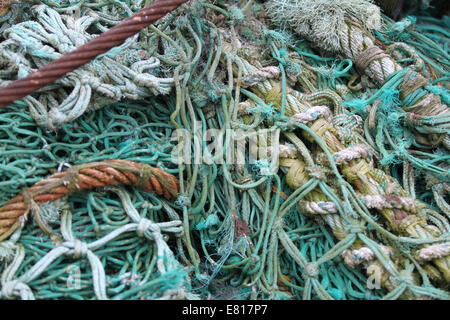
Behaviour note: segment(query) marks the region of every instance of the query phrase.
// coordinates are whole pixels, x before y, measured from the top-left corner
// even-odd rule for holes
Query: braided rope
[[[339,141],[337,131],[339,127],[349,128],[353,131],[357,131],[361,123],[346,114],[343,108],[339,106],[343,102],[326,92],[316,92],[313,97],[305,97],[297,93],[286,84],[287,102],[285,113],[290,118],[288,126],[280,126],[283,131],[296,125],[306,131],[303,135],[309,141],[318,143],[323,148],[334,154],[334,158],[328,158],[327,165],[339,166],[343,175],[336,173],[341,192],[345,194],[345,182],[340,179],[344,178],[357,188],[358,192],[366,195],[367,208],[377,208],[386,219],[391,229],[398,235],[407,234],[416,239],[429,239],[436,238],[435,233],[430,231],[433,228],[418,216],[417,202],[410,198],[398,196],[391,194],[394,189],[402,195],[407,195],[396,182],[390,180],[391,187],[383,189],[375,175],[374,169],[364,157],[369,155],[369,149],[365,145]],[[348,211],[350,207],[348,198],[342,203],[335,202],[331,207],[326,201],[330,198],[324,191],[324,186],[318,187],[319,183],[329,182],[322,170],[314,168],[311,161],[301,152],[302,156],[298,155],[297,159],[280,155],[280,165],[287,168],[286,179],[287,184],[294,190],[302,190],[315,179],[321,181],[312,185],[309,193],[303,196],[299,206],[302,213],[322,214],[325,221],[329,224],[337,238],[349,248],[355,252],[361,249],[364,243],[349,240],[354,233],[363,238],[366,230],[360,227]],[[282,84],[274,80],[259,81],[252,89],[256,96],[246,93],[251,101],[245,101],[240,104],[239,113],[243,117],[248,109],[252,109],[255,104],[272,103],[277,110],[282,110]],[[382,285],[390,291],[396,287],[396,283],[389,276],[392,272],[388,264],[396,265],[399,261],[400,253],[396,259],[383,253],[384,258],[394,262],[380,264],[378,260],[366,259],[365,267],[370,277],[371,271],[376,267],[381,275]],[[328,119],[319,116],[330,114],[332,112],[316,112],[324,108],[314,109],[314,103],[322,104],[325,96],[336,105],[333,114],[333,119]],[[450,257],[446,256],[441,256],[433,261],[442,273],[443,280],[448,281],[450,275],[448,265]],[[285,248],[289,252],[288,247],[292,247],[291,255],[302,267],[307,268],[307,264],[288,239],[283,239],[280,234],[280,240]],[[284,133],[292,142],[300,140],[294,133]],[[355,265],[354,260],[348,258],[348,254],[344,254],[345,261],[351,266]],[[253,75],[255,66],[251,67],[248,62],[242,62]],[[404,290],[404,297],[411,298],[415,296],[410,292]],[[362,215],[365,207],[361,207],[356,215]],[[317,273],[305,271],[311,278]],[[375,246],[380,247],[379,243],[373,242]]]
[[[123,43],[129,37],[135,34],[155,21],[187,1],[188,0],[158,0],[129,18],[82,46],[58,59],[51,62],[42,68],[22,79],[16,81],[3,88],[0,88],[0,108],[8,105],[15,100],[22,98],[52,82],[58,79],[67,73],[87,63],[99,55],[106,52],[110,49]]]
[[[265,37],[259,44],[244,35],[245,28],[253,23],[252,31],[262,26],[252,14],[240,15],[239,8],[200,2],[178,17],[173,15],[154,37],[164,39],[179,46],[180,56],[166,54],[165,45],[150,50],[164,63],[175,67],[174,77],[176,97],[164,99],[150,98],[144,102],[124,103],[86,114],[71,125],[63,125],[64,135],[55,138],[42,130],[24,142],[34,154],[17,158],[9,153],[24,144],[18,140],[36,127],[27,114],[8,113],[0,130],[7,141],[4,167],[10,181],[0,182],[4,191],[9,185],[13,191],[45,174],[58,161],[80,162],[121,158],[154,165],[161,164],[180,178],[180,195],[174,205],[134,188],[130,199],[122,193],[122,204],[109,194],[97,193],[74,195],[70,199],[76,237],[67,237],[67,213],[63,213],[61,231],[67,243],[55,249],[49,238],[31,224],[25,227],[19,240],[32,254],[14,264],[22,268],[19,275],[9,268],[3,269],[2,296],[30,298],[30,291],[38,298],[59,298],[68,293],[63,280],[54,278],[74,259],[97,255],[100,260],[90,265],[76,259],[75,264],[85,267],[82,289],[69,291],[69,296],[104,298],[101,265],[111,281],[106,286],[107,297],[118,299],[158,296],[157,287],[163,298],[190,298],[183,289],[183,282],[167,289],[168,277],[162,275],[171,266],[169,247],[192,275],[185,284],[200,285],[203,297],[330,299],[429,298],[448,299],[443,262],[448,262],[448,247],[428,247],[446,242],[449,229],[447,218],[422,205],[422,199],[433,206],[432,192],[416,194],[413,166],[405,160],[403,181],[404,189],[398,186],[400,166],[393,166],[390,171],[380,164],[379,157],[384,151],[365,134],[368,122],[347,112],[342,101],[349,92],[341,77],[350,77],[352,62],[347,59],[334,68],[309,66],[299,55],[315,56],[305,41],[296,53],[274,30],[257,32],[251,35]],[[240,141],[256,129],[274,133],[274,140],[262,139],[253,151],[271,156],[278,153],[281,159],[265,158],[255,163],[231,164],[203,163],[199,149],[194,149],[193,162],[167,165],[172,147],[168,141],[174,128],[183,128],[186,135],[217,128],[227,129],[241,127]],[[40,137],[48,141],[41,154],[55,161],[42,169],[43,161],[30,161],[41,144]],[[12,246],[12,237],[2,245],[4,260],[21,254]],[[163,244],[160,231],[165,226],[176,233],[176,249],[173,241]],[[238,150],[227,139],[216,153]],[[381,105],[372,111],[372,128],[382,121],[374,116],[384,109]],[[77,191],[76,175],[72,172],[66,186]],[[142,246],[142,235],[155,242],[155,246]],[[30,162],[40,170],[24,174],[21,165],[28,170]],[[48,219],[52,211],[41,207],[42,220]],[[23,192],[33,211],[32,195]],[[59,222],[57,217],[50,222],[56,232]],[[440,197],[445,196],[437,183],[434,188]],[[278,159],[281,165],[280,171],[272,170]],[[46,264],[58,255],[62,258],[52,264]],[[59,209],[59,201],[47,205]],[[433,159],[447,159],[437,153]],[[199,17],[207,21],[197,25]],[[375,290],[379,281],[383,289]]]
[[[51,233],[43,221],[40,220],[39,205],[52,201],[82,190],[88,190],[98,187],[123,185],[134,185],[142,188],[147,191],[164,197],[169,200],[174,199],[178,193],[178,180],[172,175],[160,169],[130,161],[120,160],[109,160],[84,164],[71,167],[66,171],[56,173],[47,178],[36,183],[31,187],[25,190],[19,195],[10,200],[0,207],[0,239],[3,240],[16,230],[26,219],[28,214],[32,214],[36,218],[41,228],[48,233]]]
[[[390,77],[397,72],[403,69],[394,59],[393,57],[377,46],[371,36],[356,22],[352,21],[347,21],[339,32],[339,36],[341,43],[342,54],[349,59],[353,59],[360,72],[364,73],[381,85],[385,84]],[[413,115],[417,115],[418,119],[433,116],[437,117],[442,116],[448,116],[450,110],[447,105],[442,103],[440,96],[432,93],[428,93],[422,97],[407,109]],[[404,75],[404,80],[399,86],[402,100],[405,100],[416,91],[424,87],[429,83],[422,75],[414,71],[409,71]],[[421,143],[428,145],[436,145],[442,142],[446,134],[438,134],[430,133],[425,138],[418,132],[416,132],[417,140]],[[420,125],[419,121],[414,121],[416,126]]]
[[[373,80],[380,86],[384,85],[397,73],[405,70],[393,57],[378,46],[374,38],[369,30],[378,29],[381,20],[379,9],[367,1],[360,1],[360,4],[350,0],[338,4],[334,1],[324,0],[312,5],[317,5],[316,11],[323,11],[322,17],[316,12],[308,10],[306,3],[302,0],[271,0],[268,5],[268,11],[272,18],[282,23],[286,23],[295,31],[305,36],[310,36],[315,44],[325,50],[338,53],[344,57],[353,61],[360,73],[366,75]],[[427,93],[416,99],[416,93],[424,89],[429,81],[416,71],[409,71],[404,74],[404,81],[399,85],[401,96],[410,115],[415,120],[413,124],[417,141],[422,144],[435,146],[440,144],[444,139],[449,128],[448,117],[450,111],[447,105],[441,101],[441,97],[433,93]],[[431,130],[429,124],[419,121],[424,117],[430,117],[434,119],[445,118],[439,125],[439,129]],[[327,17],[331,20],[327,25]]]

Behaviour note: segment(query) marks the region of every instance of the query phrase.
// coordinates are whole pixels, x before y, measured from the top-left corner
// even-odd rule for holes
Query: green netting
[[[133,187],[110,187],[72,195],[41,206],[40,215],[61,238],[57,239],[42,232],[33,216],[8,239],[0,243],[1,299],[338,299],[448,299],[450,217],[448,193],[449,165],[448,112],[426,114],[419,120],[409,121],[409,112],[428,95],[439,96],[444,106],[448,103],[449,57],[448,18],[410,17],[396,23],[385,16],[374,38],[404,69],[396,71],[380,84],[357,70],[355,60],[320,49],[314,41],[290,24],[279,24],[268,7],[297,1],[192,1],[115,49],[65,78],[0,111],[0,206],[47,175],[78,164],[111,159],[131,160],[163,169],[180,179],[180,194],[174,203]],[[32,8],[33,0],[12,5],[0,22],[9,21],[0,38],[0,77],[5,84],[54,59],[131,15],[150,1],[61,1],[34,1],[40,5]],[[257,150],[245,150],[242,163],[213,162],[237,147],[230,142],[231,129],[240,130],[235,140],[266,132],[276,138],[257,140]],[[212,155],[205,151],[211,142],[201,136],[213,128],[225,137]],[[182,138],[192,150],[188,162],[173,163],[172,159]],[[429,80],[426,84],[404,96],[402,85],[417,76],[412,71]],[[252,162],[253,154],[265,151],[268,155]],[[362,2],[360,11],[370,7],[370,2]]]

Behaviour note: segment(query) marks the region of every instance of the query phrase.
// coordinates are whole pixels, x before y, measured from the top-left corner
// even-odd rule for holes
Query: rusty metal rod
[[[15,101],[24,97],[54,81],[60,78],[66,74],[91,61],[97,56],[106,52],[112,48],[121,45],[125,40],[173,10],[189,0],[157,0],[148,6],[109,30],[75,50],[50,63],[22,79],[16,80],[7,86],[0,89],[0,108],[5,107]]]

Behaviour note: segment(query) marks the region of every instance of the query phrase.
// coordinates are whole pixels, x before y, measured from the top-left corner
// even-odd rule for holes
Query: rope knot
[[[283,228],[284,224],[284,222],[282,218],[281,217],[277,217],[274,222],[273,227],[274,230],[281,230]]]
[[[22,198],[23,196],[23,201],[26,207],[26,211],[22,217],[20,217],[20,220],[22,224],[23,225],[27,219],[28,215],[32,209],[33,203],[34,205],[33,195],[28,187],[21,192]]]
[[[236,179],[236,183],[241,184],[245,184],[254,182],[253,177],[251,174],[248,174],[240,178],[238,178]]]
[[[91,85],[93,89],[95,89],[101,85],[101,84],[98,78],[89,73],[84,73],[80,78],[80,83],[83,85]]]
[[[308,263],[305,268],[305,272],[307,276],[307,277],[312,278],[317,278],[317,277],[319,274],[319,265],[315,262],[310,262],[312,263]]]
[[[148,219],[144,218],[143,218],[139,221],[137,229],[137,233],[139,237],[143,237],[145,232],[148,230],[149,231],[153,234],[162,232],[158,224],[154,223]]]
[[[43,125],[45,125],[49,129],[54,131],[64,123],[66,122],[67,116],[57,108],[51,108],[47,115],[47,123]]]
[[[191,202],[189,198],[188,197],[183,195],[178,195],[180,196],[176,199],[175,204],[182,207],[189,207],[191,206]]]
[[[427,80],[423,76],[416,72],[411,70],[408,70],[408,71],[405,75],[403,80],[399,87],[400,89],[400,98],[403,100],[409,100],[406,102],[411,102],[415,100],[416,99],[409,99],[407,98],[411,95],[413,96],[415,91],[420,89],[427,84]]]
[[[411,271],[409,270],[401,270],[400,273],[400,278],[398,279],[399,283],[404,284],[408,285],[407,286],[416,284],[415,283],[415,280],[413,275]]]
[[[407,112],[406,116],[406,120],[407,120],[409,124],[413,126],[419,124],[421,120],[423,117],[422,115],[412,112]]]
[[[66,171],[66,175],[64,178],[64,185],[67,185],[69,193],[74,193],[80,191],[79,182],[79,169],[76,167],[69,167]]]
[[[21,297],[19,298],[30,300],[34,298],[32,294],[31,289],[24,283],[18,280],[12,280],[4,283],[0,292],[1,297],[8,299],[12,299],[16,297]]]
[[[4,298],[11,299],[19,295],[14,291],[17,291],[16,285],[18,288],[19,281],[17,280],[12,280],[14,281],[9,281],[3,284],[1,292],[2,297]]]
[[[89,249],[87,243],[83,242],[79,240],[75,240],[74,244],[73,255],[76,259],[86,256]]]

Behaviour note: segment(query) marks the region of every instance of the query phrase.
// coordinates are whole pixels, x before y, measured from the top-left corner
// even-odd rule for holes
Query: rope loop
[[[66,175],[64,178],[64,184],[67,185],[69,193],[75,193],[79,191],[80,191],[79,182],[79,168],[75,166],[73,167],[69,167],[66,171]]]
[[[0,292],[0,296],[7,299],[13,299],[17,297],[18,297],[24,300],[34,300],[34,297],[30,288],[24,283],[18,280],[11,280],[4,283],[3,282],[2,288]]]

